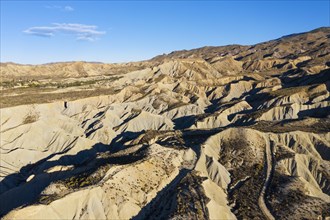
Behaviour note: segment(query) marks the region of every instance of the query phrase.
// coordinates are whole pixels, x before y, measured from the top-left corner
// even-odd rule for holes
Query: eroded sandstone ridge
[[[313,219],[330,216],[330,68],[330,28],[321,28],[310,32],[287,36],[271,41],[251,46],[234,45],[219,47],[208,47],[185,51],[178,51],[146,61],[122,64],[109,64],[76,62],[48,64],[36,66],[1,63],[1,124],[0,215],[5,219],[218,219]]]

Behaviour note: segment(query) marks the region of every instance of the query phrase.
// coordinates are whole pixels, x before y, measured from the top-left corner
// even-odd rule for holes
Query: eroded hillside
[[[208,47],[187,51],[179,51],[156,57],[148,61],[124,64],[65,63],[30,66],[11,64],[1,64],[1,125],[0,214],[4,219],[228,219],[313,219],[330,216],[330,93],[330,28],[322,28],[306,33],[293,35],[251,46]]]

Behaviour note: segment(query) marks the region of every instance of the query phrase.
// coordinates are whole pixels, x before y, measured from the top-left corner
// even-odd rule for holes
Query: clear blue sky
[[[329,1],[188,1],[69,1],[1,1],[1,62],[13,62],[29,64],[37,64],[62,61],[79,61],[122,62],[144,60],[160,54],[167,53],[175,50],[190,49],[205,46],[217,46],[231,44],[252,44],[273,39],[288,34],[308,31],[323,26],[330,26],[329,16]]]

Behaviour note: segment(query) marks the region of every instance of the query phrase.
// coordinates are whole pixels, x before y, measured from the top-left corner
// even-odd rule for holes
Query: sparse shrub
[[[23,121],[23,124],[29,124],[37,121],[39,116],[36,114],[30,114],[26,116]]]

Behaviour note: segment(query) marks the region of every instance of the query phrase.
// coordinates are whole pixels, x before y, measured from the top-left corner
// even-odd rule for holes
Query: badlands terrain
[[[0,216],[4,219],[319,219],[330,217],[330,56],[330,28],[320,28],[310,32],[285,36],[278,39],[250,46],[233,45],[172,52],[146,61],[118,64],[89,63],[81,62],[53,63],[35,66],[1,62],[1,123]]]

